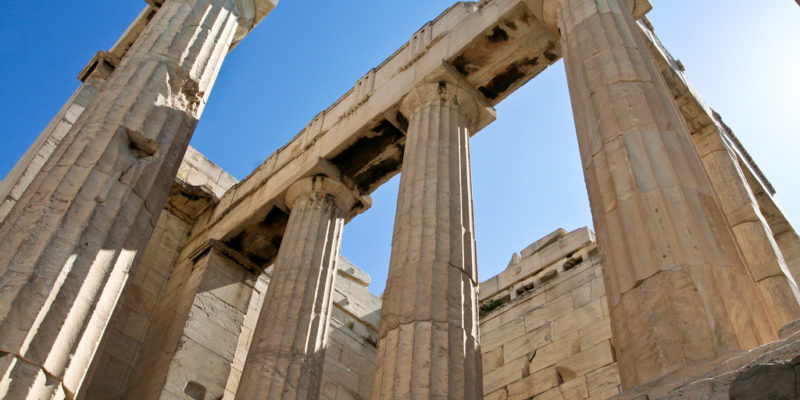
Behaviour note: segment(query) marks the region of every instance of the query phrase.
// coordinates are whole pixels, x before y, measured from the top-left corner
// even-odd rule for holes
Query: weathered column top
[[[239,26],[233,40],[233,46],[242,39],[269,13],[277,6],[279,0],[233,0],[236,4],[240,13],[238,21]]]
[[[561,0],[529,0],[525,2],[534,14],[552,33],[558,33],[558,16]],[[653,8],[649,0],[625,0],[629,8],[632,12],[634,19],[640,18]]]
[[[454,67],[444,60],[441,67],[427,79],[412,88],[401,100],[399,109],[402,114],[409,116],[421,105],[437,100],[449,102],[459,108],[469,120],[472,130],[478,127],[486,126],[496,118],[496,112],[487,99],[470,84],[456,71]],[[476,132],[470,132],[471,136]]]
[[[322,175],[316,175],[300,179],[291,185],[287,190],[285,197],[285,201],[288,208],[293,208],[294,203],[299,197],[318,194],[325,195],[331,197],[339,208],[345,213],[351,210],[362,202],[362,195],[355,190],[350,189],[340,182]]]
[[[344,175],[334,166],[324,159],[319,159],[316,166],[311,173],[303,176],[290,185],[283,194],[285,209],[291,209],[296,200],[302,195],[318,193],[322,193],[333,198],[346,220],[349,220],[368,209],[372,204],[372,197],[362,192],[348,177]]]

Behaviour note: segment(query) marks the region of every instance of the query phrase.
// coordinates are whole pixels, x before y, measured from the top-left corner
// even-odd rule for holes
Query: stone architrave
[[[0,223],[2,223],[7,215],[58,146],[60,142],[94,97],[103,87],[107,79],[111,75],[119,60],[113,55],[107,52],[98,52],[84,70],[86,75],[82,75],[82,84],[40,134],[36,140],[7,175],[0,183]]]
[[[595,228],[605,267],[605,277],[616,353],[624,389],[663,377],[667,379],[694,374],[734,353],[777,339],[777,327],[766,308],[751,273],[742,259],[703,165],[689,137],[688,130],[636,27],[625,0],[560,0],[558,22],[576,126]]]
[[[781,205],[766,190],[759,190],[755,195],[759,205],[761,212],[770,228],[774,238],[789,269],[796,282],[800,281],[800,237],[790,221],[787,219],[786,214]],[[750,188],[757,187],[752,182]]]
[[[473,96],[457,84],[443,81],[415,87],[403,100],[400,111],[409,119],[392,245],[390,268],[383,300],[378,341],[378,360],[372,399],[436,399],[440,398],[479,399],[483,396],[477,305],[477,271],[475,247],[469,149],[469,140],[478,118],[478,105]]]
[[[690,135],[713,185],[722,209],[731,227],[740,250],[766,302],[767,310],[775,320],[779,328],[800,318],[800,303],[798,291],[788,260],[774,237],[774,233],[756,198],[758,192],[765,190],[769,193],[769,184],[760,173],[731,131],[718,114],[709,108],[695,91],[684,74],[682,66],[672,57],[655,35],[651,26],[643,20],[637,22],[640,32],[654,57],[658,67],[689,129]],[[748,174],[756,179],[752,187],[747,178]]]
[[[0,355],[0,397],[19,399],[73,397],[78,390],[132,267],[150,237],[184,153],[225,56],[233,44],[240,39],[278,2],[271,0],[170,0],[158,11],[100,91],[96,94],[0,225]]]
[[[738,245],[767,305],[767,311],[771,313],[778,327],[785,326],[800,318],[800,301],[797,286],[770,228],[762,214],[755,196],[751,190],[741,169],[736,160],[736,156],[725,142],[723,134],[724,128],[715,122],[699,132],[694,133],[692,137],[718,196],[722,208],[730,224]]]
[[[365,199],[336,180],[319,175],[298,180],[286,192],[286,203],[291,212],[275,263],[269,288],[256,325],[235,399],[319,399],[325,348],[332,303],[332,296],[341,241],[341,234],[347,212]]]

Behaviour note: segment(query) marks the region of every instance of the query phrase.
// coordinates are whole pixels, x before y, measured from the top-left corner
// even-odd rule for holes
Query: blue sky
[[[453,3],[440,0],[390,2],[370,0],[328,1],[284,0],[227,58],[191,144],[240,180],[305,126],[318,113],[344,94],[362,75],[394,52],[419,28]],[[723,116],[774,185],[790,217],[800,218],[800,198],[798,152],[800,143],[800,8],[793,0],[735,1],[653,0],[654,8],[649,17],[662,41],[685,66],[690,79],[709,104]],[[475,215],[480,276],[483,281],[504,269],[512,253],[559,227],[574,229],[592,223],[582,175],[563,65],[559,62],[497,106],[498,120],[472,138]],[[0,8],[0,136],[0,176],[4,176],[77,87],[77,75],[96,51],[109,49],[145,4],[141,1],[61,0],[5,0]],[[345,227],[342,254],[373,275],[372,292],[381,294],[386,275],[399,176],[373,193],[374,206]]]

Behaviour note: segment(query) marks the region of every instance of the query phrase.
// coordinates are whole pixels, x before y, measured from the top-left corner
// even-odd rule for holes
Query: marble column
[[[0,398],[32,398],[71,397],[76,394],[133,265],[147,243],[221,65],[232,44],[243,37],[260,17],[270,10],[274,0],[168,0],[156,14],[102,88],[89,103],[0,225]]]
[[[320,175],[302,179],[292,185],[286,193],[286,203],[291,212],[275,263],[269,288],[256,325],[235,399],[268,399],[272,400],[315,399],[319,397],[328,327],[332,304],[332,295],[345,216],[360,200],[360,196],[338,181]]]
[[[749,267],[767,305],[767,311],[771,313],[779,328],[800,318],[800,301],[797,286],[770,228],[762,214],[755,196],[751,190],[733,152],[725,141],[723,126],[716,122],[699,132],[695,132],[692,137],[716,191],[722,208],[730,224],[744,259]]]
[[[603,260],[614,342],[623,388],[629,388],[663,377],[669,379],[698,373],[730,355],[777,339],[777,325],[766,311],[765,303],[739,251],[708,177],[679,112],[634,22],[626,0],[561,0],[558,22],[581,155],[598,242]]]
[[[383,299],[378,344],[378,362],[372,399],[479,399],[483,397],[477,301],[477,271],[473,219],[469,148],[469,140],[477,118],[477,104],[468,93],[449,81],[415,87],[403,100],[401,111],[409,120],[392,245],[389,273]]]

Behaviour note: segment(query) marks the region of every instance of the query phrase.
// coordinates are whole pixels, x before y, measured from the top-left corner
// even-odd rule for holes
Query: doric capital
[[[400,112],[409,117],[419,107],[432,102],[442,102],[455,106],[475,125],[480,117],[483,107],[475,97],[473,92],[457,82],[453,82],[443,79],[441,81],[432,83],[423,83],[411,89],[405,96],[400,104]]]
[[[233,0],[236,4],[239,11],[238,28],[233,41],[234,45],[241,40],[268,14],[277,6],[279,0]]]
[[[558,21],[562,0],[534,0],[532,1],[526,1],[526,3],[533,13],[547,28],[553,32],[558,32]],[[625,0],[625,2],[631,10],[635,19],[640,18],[650,11],[652,6],[649,0]]]
[[[420,83],[409,91],[398,104],[400,113],[409,118],[418,107],[434,102],[444,102],[457,107],[470,123],[471,135],[475,133],[496,119],[496,113],[488,99],[471,85],[447,60],[442,60],[442,64]]]
[[[287,207],[292,208],[295,201],[302,196],[324,195],[332,198],[341,210],[343,214],[347,214],[351,210],[363,201],[361,194],[350,189],[342,183],[336,180],[321,175],[317,175],[300,179],[289,187],[286,193],[285,198]]]

